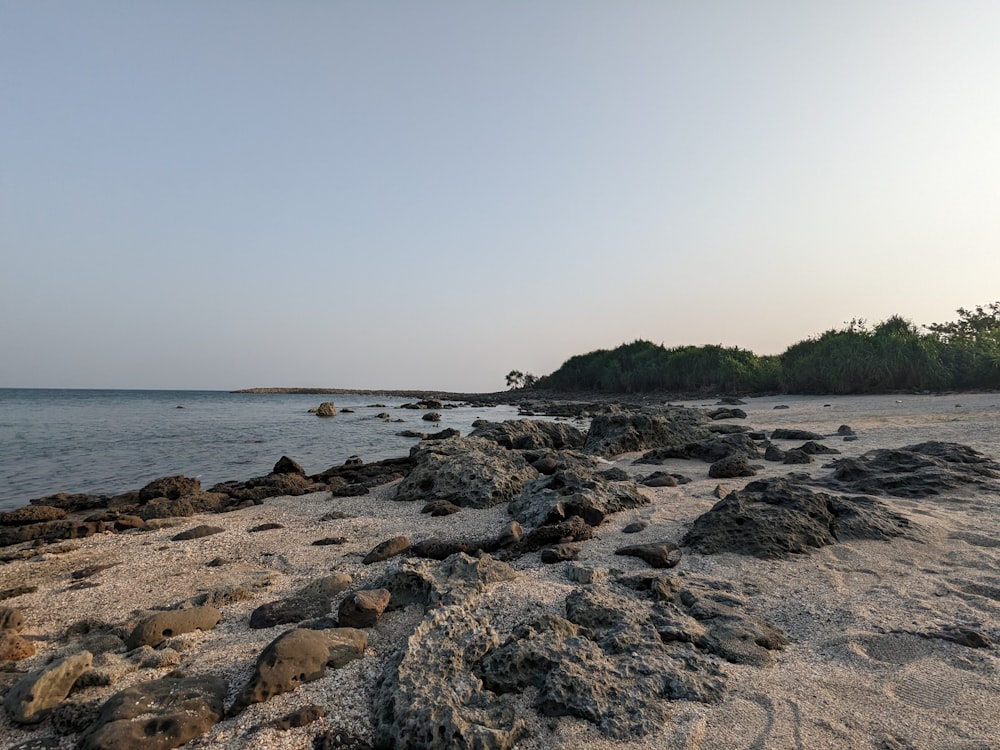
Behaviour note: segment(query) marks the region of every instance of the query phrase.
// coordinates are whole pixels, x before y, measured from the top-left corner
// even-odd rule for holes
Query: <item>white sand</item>
[[[631,742],[607,741],[585,720],[533,718],[529,693],[521,698],[532,733],[517,746],[525,749],[560,748],[749,748],[979,749],[1000,746],[1000,652],[905,634],[961,625],[1000,636],[1000,505],[993,494],[964,490],[925,500],[884,499],[890,507],[908,515],[926,531],[929,541],[848,542],[785,561],[765,561],[733,555],[702,556],[687,551],[679,567],[741,584],[753,612],[783,629],[792,641],[770,669],[725,664],[729,679],[725,700],[716,705],[676,702],[662,731]],[[238,512],[181,519],[178,526],[152,532],[109,535],[52,545],[31,559],[0,566],[0,589],[37,584],[39,591],[0,603],[22,609],[39,655],[16,664],[18,670],[35,669],[72,646],[63,636],[68,626],[87,617],[124,627],[148,610],[231,584],[252,587],[255,597],[222,608],[223,620],[212,632],[183,635],[171,640],[180,669],[222,674],[231,681],[231,698],[246,678],[261,648],[290,626],[251,631],[246,625],[251,610],[333,570],[352,574],[357,588],[372,584],[393,561],[364,567],[360,559],[379,541],[401,533],[413,539],[490,536],[509,520],[503,508],[433,518],[419,514],[419,504],[391,502],[392,485],[362,497],[330,499],[327,493],[277,499]],[[769,398],[749,400],[747,424],[757,429],[794,427],[830,433],[847,423],[860,435],[856,442],[826,441],[848,455],[935,439],[964,443],[1000,458],[1000,395],[951,396]],[[371,634],[367,657],[222,723],[187,747],[307,749],[318,732],[338,728],[370,739],[369,692],[386,658],[421,617],[416,608],[387,614]],[[583,548],[582,563],[624,570],[644,569],[642,561],[613,556],[614,548],[639,541],[679,540],[690,521],[713,505],[716,480],[707,479],[708,463],[674,460],[664,467],[632,466],[633,455],[621,457],[615,464],[636,475],[663,468],[693,477],[691,485],[645,491],[654,504],[610,519]],[[481,602],[496,609],[493,624],[503,635],[519,622],[543,612],[562,613],[562,600],[572,589],[561,565],[543,566],[531,554],[518,561],[519,580],[492,587]],[[327,716],[315,725],[283,732],[259,726],[310,702],[324,705]],[[80,701],[103,699],[128,685],[167,674],[169,666],[126,673],[113,687],[86,689],[73,694]],[[0,749],[52,731],[47,722],[29,733],[15,727],[0,717]],[[203,523],[225,527],[225,533],[185,543],[169,541],[176,532]],[[116,565],[90,579],[97,587],[73,590],[70,573],[96,563]],[[824,475],[822,455],[811,465],[790,467],[763,462],[762,477],[794,470]],[[652,525],[639,535],[623,535],[619,529],[640,517]],[[338,534],[350,540],[342,546],[310,546],[313,540]],[[286,528],[250,534],[246,529],[272,521]],[[332,509],[350,514],[350,519],[319,521]],[[218,568],[205,564],[220,555],[231,562]],[[737,488],[749,480],[723,480],[722,485]]]

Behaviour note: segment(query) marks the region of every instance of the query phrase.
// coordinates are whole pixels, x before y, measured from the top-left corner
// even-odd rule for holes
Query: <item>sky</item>
[[[956,310],[1000,297],[1000,2],[618,1],[379,2],[0,0],[0,387],[238,388],[264,385],[500,391],[511,368],[546,375],[574,355],[643,338],[667,346],[719,344],[770,354],[857,317],[875,323],[897,313],[919,324],[954,320]]]

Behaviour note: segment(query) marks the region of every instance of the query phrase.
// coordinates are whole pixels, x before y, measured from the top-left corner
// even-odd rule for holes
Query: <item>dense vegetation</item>
[[[539,378],[514,371],[508,376],[508,386],[559,390],[631,393],[651,391],[753,393],[777,392],[842,394],[899,391],[982,388],[1000,388],[1000,301],[970,310],[958,309],[958,320],[919,327],[897,315],[869,328],[863,320],[853,320],[842,329],[833,329],[792,345],[781,355],[761,356],[737,347],[703,346],[664,347],[640,339],[611,350],[599,350],[569,358],[555,373]]]

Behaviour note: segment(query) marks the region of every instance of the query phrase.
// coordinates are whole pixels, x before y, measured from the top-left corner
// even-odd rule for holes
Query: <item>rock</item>
[[[389,591],[385,589],[358,590],[341,601],[338,612],[338,622],[341,627],[364,628],[369,628],[374,626],[387,607],[391,596]]]
[[[180,541],[198,539],[213,535],[219,533],[224,532],[225,528],[208,525],[199,525],[188,530],[177,534],[171,538],[174,541]]]
[[[411,547],[409,539],[405,536],[398,536],[386,540],[375,546],[365,557],[362,562],[366,565],[386,560],[390,558],[405,553]]]
[[[438,500],[426,504],[421,510],[421,513],[428,513],[433,517],[437,517],[449,515],[460,512],[462,508],[448,501]]]
[[[205,733],[221,719],[228,686],[223,678],[212,675],[202,675],[187,677],[169,677],[135,685],[114,695],[104,704],[96,721],[81,738],[81,750],[131,750],[139,748],[151,750],[167,750],[181,746]]]
[[[118,532],[142,528],[145,524],[145,520],[139,516],[128,514],[117,516],[114,522],[114,527]]]
[[[374,699],[375,747],[402,750],[451,750],[455,748],[476,748],[480,750],[509,750],[526,729],[510,701],[484,691],[482,682],[473,672],[476,663],[499,644],[499,639],[486,618],[459,605],[434,609],[417,627],[401,649],[390,659],[376,685]]]
[[[172,500],[185,496],[194,494],[200,491],[201,485],[199,480],[182,476],[173,476],[158,479],[148,484],[139,490],[138,498],[140,503],[145,503],[158,498],[166,498]]]
[[[24,617],[21,610],[13,607],[0,607],[0,630],[9,631],[17,633],[24,629]]]
[[[8,630],[4,630],[0,632],[0,662],[9,661],[17,661],[34,656],[36,652],[36,648],[32,642],[25,639],[15,631]]]
[[[714,462],[732,455],[738,454],[753,458],[760,457],[760,451],[755,441],[747,433],[735,433],[726,435],[715,435],[696,441],[671,445],[651,450],[632,463],[637,464],[658,464],[667,459],[698,459],[709,462]]]
[[[658,471],[653,473],[641,480],[641,485],[649,487],[673,487],[678,486],[678,480],[672,475],[665,472]]]
[[[99,533],[113,531],[113,525],[103,522],[81,522],[70,520],[57,520],[14,526],[0,527],[0,547],[31,541],[53,542],[58,540],[86,538]]]
[[[809,455],[841,454],[841,451],[819,443],[815,441],[808,441],[795,450],[798,450]]]
[[[783,453],[784,454],[782,463],[790,465],[797,465],[808,464],[813,462],[811,455],[799,449],[791,449]]]
[[[593,528],[581,516],[572,516],[558,523],[542,525],[525,535],[512,549],[510,553],[512,557],[529,552],[537,551],[543,547],[558,544],[583,541],[593,538],[594,532]]]
[[[623,533],[631,534],[640,532],[646,529],[650,524],[646,521],[636,521],[625,526],[622,530]]]
[[[273,473],[262,477],[257,477],[241,482],[230,481],[221,483],[212,487],[212,492],[223,494],[231,498],[231,503],[247,502],[258,504],[267,498],[282,496],[298,496],[318,490],[311,478],[294,473],[278,474]]]
[[[681,543],[705,554],[731,552],[764,558],[780,558],[849,539],[883,540],[898,537],[917,538],[916,531],[909,520],[869,497],[845,497],[813,492],[782,478],[752,481],[743,490],[732,492],[706,513],[697,518]]]
[[[607,457],[667,445],[683,444],[704,438],[709,434],[704,426],[704,416],[693,410],[677,407],[672,407],[659,414],[651,414],[631,412],[619,412],[595,416],[592,420],[583,448],[585,452]]]
[[[509,420],[498,423],[481,420],[469,436],[485,438],[505,448],[515,450],[561,450],[581,448],[585,441],[585,435],[580,430],[563,423],[535,420]]]
[[[305,471],[300,464],[286,455],[283,455],[274,466],[272,470],[272,474],[296,474],[305,476]]]
[[[42,721],[49,710],[65,699],[76,682],[91,666],[93,658],[91,652],[84,651],[58,659],[24,677],[11,688],[4,699],[4,707],[13,722],[21,724],[32,724]]]
[[[837,431],[837,435],[842,436],[854,436],[855,432],[850,426],[846,425],[839,426]]]
[[[746,456],[742,454],[734,454],[718,460],[711,464],[708,474],[710,478],[728,478],[752,476],[756,475],[756,470],[750,465]]]
[[[609,576],[609,572],[608,568],[598,567],[592,568],[582,563],[572,563],[566,568],[567,577],[570,581],[586,585],[605,582]]]
[[[576,467],[559,470],[550,476],[542,476],[525,484],[519,495],[508,504],[509,513],[520,523],[529,526],[537,526],[559,522],[573,516],[579,516],[592,526],[598,526],[610,514],[647,505],[651,500],[638,492],[634,482],[615,482],[607,480],[591,468],[579,463]]]
[[[313,739],[312,750],[334,750],[338,749],[349,750],[372,750],[372,746],[368,741],[343,730],[335,729],[316,735]]]
[[[555,457],[550,455],[546,455],[536,460],[531,463],[532,467],[541,474],[546,475],[552,475],[558,468],[559,464]]]
[[[58,507],[43,505],[29,505],[6,512],[0,513],[0,526],[16,526],[48,521],[60,520],[66,518],[66,511]]]
[[[579,556],[579,547],[571,544],[560,544],[553,546],[544,548],[540,550],[540,561],[545,564],[553,564],[566,561],[576,560]]]
[[[84,702],[70,701],[66,700],[54,707],[49,714],[52,725],[57,734],[62,735],[78,734],[84,732],[98,719],[103,703],[99,700]]]
[[[675,544],[664,542],[629,546],[620,548],[615,551],[616,555],[636,557],[646,562],[653,568],[671,568],[677,565],[681,558],[681,551]]]
[[[988,480],[1000,478],[1000,465],[972,448],[958,444],[932,441],[896,449],[881,449],[870,451],[856,458],[834,460],[831,465],[835,471],[822,483],[829,487],[855,493],[883,494],[913,498],[929,497],[967,484],[984,485]]]
[[[317,721],[325,716],[325,710],[323,706],[316,705],[303,706],[273,722],[271,726],[280,731],[286,731],[290,729],[306,726]]]
[[[253,629],[260,629],[283,624],[298,623],[308,619],[321,617],[329,613],[333,597],[349,588],[352,584],[352,577],[344,573],[334,573],[312,581],[301,588],[292,596],[263,604],[255,609],[250,615],[249,626]]]
[[[350,459],[342,465],[332,467],[310,478],[315,484],[342,482],[349,485],[358,484],[368,488],[379,486],[400,479],[412,469],[412,463],[409,457],[398,457],[367,463],[350,462]]]
[[[713,420],[728,419],[745,419],[747,416],[746,412],[737,408],[720,408],[707,413],[708,417]]]
[[[126,641],[126,647],[131,650],[144,645],[155,646],[174,636],[200,629],[206,631],[215,627],[221,619],[221,614],[216,608],[208,606],[163,611],[144,619],[134,628]]]
[[[341,545],[347,542],[347,538],[343,536],[336,536],[332,537],[327,537],[316,540],[310,543],[313,546],[322,546]]]
[[[486,542],[481,541],[445,540],[433,538],[417,542],[409,549],[412,556],[439,560],[443,560],[452,555],[460,552],[472,556],[476,556],[482,552]]]
[[[713,434],[734,434],[745,433],[753,438],[754,434],[748,426],[738,424],[718,423],[714,423],[706,426],[706,429]]]
[[[266,523],[251,527],[246,531],[249,533],[257,533],[270,530],[275,530],[285,528],[284,524],[278,523]]]
[[[294,629],[283,634],[270,643],[262,652],[257,661],[253,674],[238,695],[229,713],[234,716],[251,704],[266,701],[276,695],[294,690],[302,683],[318,679],[323,676],[327,667],[338,668],[362,656],[367,645],[367,636],[363,631],[350,628],[335,628],[322,630]]]
[[[512,567],[485,554],[478,558],[459,553],[439,562],[424,560],[404,560],[401,565],[386,572],[377,585],[390,591],[390,600],[386,610],[397,610],[415,603],[428,607],[447,606],[464,603],[480,594],[487,586],[497,582],[514,580],[518,574]]]
[[[315,412],[318,417],[332,417],[336,415],[337,411],[334,402],[322,402]]]
[[[825,436],[810,431],[797,429],[788,429],[780,428],[775,430],[771,434],[771,439],[798,440],[823,440]]]
[[[776,405],[772,408],[775,410],[785,410],[791,408],[787,405]]]
[[[397,487],[395,499],[403,501],[419,500],[423,501],[444,500],[463,507],[484,508],[506,503],[519,494],[525,483],[537,477],[537,473],[518,453],[504,449],[483,438],[468,437],[421,443],[411,448],[410,457],[414,467]]]
[[[441,414],[437,412],[428,412],[430,413],[423,414],[421,418],[423,421],[434,422],[439,422],[441,419]]]
[[[746,402],[736,397],[721,397],[716,403],[716,405],[721,405],[738,406],[745,405]]]
[[[785,452],[773,444],[769,444],[765,450],[763,458],[768,461],[775,462],[783,462],[786,456]]]

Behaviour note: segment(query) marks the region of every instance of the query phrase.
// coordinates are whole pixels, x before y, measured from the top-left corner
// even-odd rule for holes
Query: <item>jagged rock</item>
[[[375,546],[363,559],[363,564],[370,564],[383,561],[408,551],[411,545],[409,539],[405,536],[398,536],[386,540]]]
[[[797,449],[798,450],[809,455],[816,455],[839,454],[842,452],[838,450],[811,440],[806,442]]]
[[[292,596],[259,606],[251,614],[249,626],[254,629],[260,629],[282,624],[298,623],[311,618],[321,617],[329,613],[333,597],[349,588],[352,583],[352,576],[342,573],[334,573],[308,583]]]
[[[476,556],[483,551],[484,542],[457,540],[444,540],[433,538],[415,543],[410,549],[410,553],[416,557],[439,560],[443,560],[452,555],[460,552],[472,556]]]
[[[224,532],[225,528],[208,525],[199,525],[183,532],[177,534],[172,537],[172,541],[181,541],[198,539]]]
[[[553,524],[542,525],[528,533],[515,545],[509,553],[512,558],[520,554],[536,551],[546,546],[583,541],[593,538],[594,528],[579,516],[572,516],[563,521]]]
[[[557,459],[551,455],[545,455],[531,462],[532,467],[541,474],[546,475],[551,475],[557,470],[559,465]]]
[[[500,642],[486,617],[473,613],[463,606],[448,606],[433,610],[417,627],[406,643],[388,663],[376,686],[374,701],[375,745],[379,749],[412,750],[509,750],[525,729],[509,701],[483,690],[482,681],[471,672],[477,662]]]
[[[881,449],[870,451],[857,458],[838,459],[832,462],[833,473],[822,482],[827,486],[851,492],[881,494],[916,498],[937,495],[942,491],[970,484],[983,485],[987,480],[1000,478],[1000,464],[970,447],[954,443],[932,441],[896,449]]]
[[[42,721],[49,710],[65,699],[80,676],[90,668],[93,658],[91,652],[83,651],[76,654],[57,659],[44,667],[25,676],[10,689],[4,700],[4,707],[13,722],[21,724],[32,724]]]
[[[420,500],[425,501],[444,500],[463,507],[484,508],[508,502],[516,496],[527,482],[539,475],[518,453],[504,449],[484,438],[468,437],[421,443],[411,449],[410,455],[414,468],[397,487],[395,499],[405,501]]]
[[[615,482],[628,481],[633,481],[631,476],[626,472],[624,470],[617,467],[610,467],[612,468],[597,471],[597,474],[605,479]]]
[[[737,397],[721,397],[716,403],[716,405],[720,405],[738,406],[745,405],[746,402]]]
[[[585,434],[573,427],[564,423],[523,419],[519,420],[509,420],[497,423],[480,420],[470,436],[485,438],[507,449],[524,450],[562,450],[582,447],[585,441]]]
[[[746,456],[742,454],[734,454],[720,459],[711,464],[708,474],[710,478],[730,478],[752,476],[756,475],[756,470],[750,464]]]
[[[253,674],[238,695],[229,713],[234,716],[251,704],[266,701],[275,695],[295,690],[299,685],[322,677],[327,667],[338,668],[362,656],[367,645],[367,636],[363,631],[351,628],[333,628],[324,630],[294,629],[283,634],[270,643],[262,652],[257,661]]]
[[[644,530],[649,526],[649,522],[644,520],[632,522],[622,528],[622,532],[628,534],[638,533]]]
[[[350,733],[340,729],[336,729],[316,735],[313,739],[312,750],[373,750],[373,746],[368,741]]]
[[[882,540],[898,537],[916,538],[916,530],[908,519],[891,511],[883,504],[869,497],[845,497],[813,492],[784,478],[751,481],[743,490],[732,492],[707,512],[697,518],[681,543],[704,554],[731,552],[764,558],[780,558],[849,539],[865,539]]]
[[[629,546],[620,548],[615,551],[615,555],[636,557],[646,562],[653,568],[671,568],[677,565],[681,558],[681,552],[677,545],[666,542]]]
[[[274,473],[261,477],[257,477],[241,482],[231,481],[218,484],[211,488],[212,493],[219,493],[227,495],[235,501],[246,501],[258,504],[267,498],[282,496],[299,496],[317,490],[311,478],[295,473]]]
[[[0,607],[0,630],[10,631],[17,633],[23,629],[24,625],[24,619],[23,612],[19,609],[11,607]]]
[[[105,703],[97,719],[84,735],[81,742],[81,750],[134,750],[141,747],[150,750],[167,750],[181,746],[205,733],[221,719],[228,685],[223,678],[211,674],[178,678],[166,678],[138,684],[116,694]]]
[[[338,610],[338,622],[341,627],[364,628],[373,627],[388,605],[391,596],[389,591],[385,589],[369,589],[357,591],[343,599]]]
[[[286,455],[283,455],[274,466],[272,470],[272,474],[294,474],[305,475],[305,471],[300,464]]]
[[[775,430],[771,434],[771,439],[796,440],[823,440],[826,436],[806,430],[796,429],[790,429],[780,428]]]
[[[96,534],[108,531],[113,531],[113,525],[103,522],[82,522],[70,520],[58,520],[14,526],[0,527],[0,547],[31,541],[53,542],[58,540],[86,538]]]
[[[200,480],[183,476],[173,476],[158,479],[151,482],[139,490],[138,499],[140,503],[146,503],[158,498],[177,499],[184,496],[194,494],[201,490]]]
[[[334,482],[340,480],[347,484],[359,484],[369,488],[379,486],[400,479],[411,470],[412,465],[409,456],[386,459],[368,463],[353,463],[349,460],[342,465],[332,467],[309,478],[317,484]]]
[[[340,545],[347,542],[347,538],[343,536],[335,536],[331,537],[325,537],[311,542],[311,545],[316,546],[323,546]]]
[[[705,417],[694,410],[677,407],[672,407],[659,414],[651,414],[631,412],[619,412],[594,416],[583,447],[584,452],[610,457],[624,453],[654,448],[659,446],[681,444],[699,440],[709,435],[704,425]]]
[[[490,584],[515,579],[517,572],[507,564],[497,560],[486,554],[478,558],[459,553],[439,562],[424,560],[404,560],[401,565],[386,572],[376,586],[390,591],[390,599],[387,609],[391,611],[416,603],[426,606],[447,606],[464,602],[482,592]]]
[[[812,456],[804,451],[797,449],[791,449],[785,452],[784,451],[782,462],[789,465],[799,465],[808,464],[813,462]]]
[[[323,402],[317,408],[315,412],[318,417],[332,417],[336,415],[337,411],[334,402]]]
[[[216,626],[222,617],[216,607],[204,606],[160,612],[144,619],[134,628],[126,641],[127,648],[131,650],[144,645],[156,646],[171,637],[196,630],[210,630]]]
[[[57,507],[68,513],[72,513],[104,507],[109,499],[105,496],[83,493],[58,493],[53,495],[41,497],[30,500],[30,504]]]
[[[99,700],[84,702],[70,701],[66,700],[54,707],[49,714],[52,725],[57,734],[62,735],[78,734],[89,728],[99,718],[103,702]]]
[[[638,492],[634,483],[609,481],[596,472],[581,465],[557,471],[550,476],[542,476],[526,484],[518,497],[512,500],[508,506],[510,514],[522,524],[532,526],[556,523],[573,516],[582,517],[589,525],[598,526],[610,514],[647,505],[651,500]]]
[[[0,662],[9,661],[17,661],[34,656],[36,652],[36,648],[32,642],[24,638],[15,631],[8,630],[4,630],[0,632]]]
[[[0,526],[16,526],[48,521],[60,520],[66,518],[66,511],[55,506],[39,505],[28,505],[9,511],[0,513]]]
[[[545,564],[553,564],[566,561],[576,560],[579,556],[580,548],[571,544],[560,544],[553,546],[544,548],[540,550],[540,561]]]
[[[837,435],[842,436],[854,436],[855,434],[854,430],[850,426],[846,425],[839,426],[837,431]]]
[[[637,464],[658,464],[668,459],[698,459],[708,462],[714,462],[732,455],[743,455],[749,458],[756,458],[761,455],[756,442],[746,433],[735,433],[726,435],[715,435],[695,441],[670,445],[650,450],[632,463]]]

